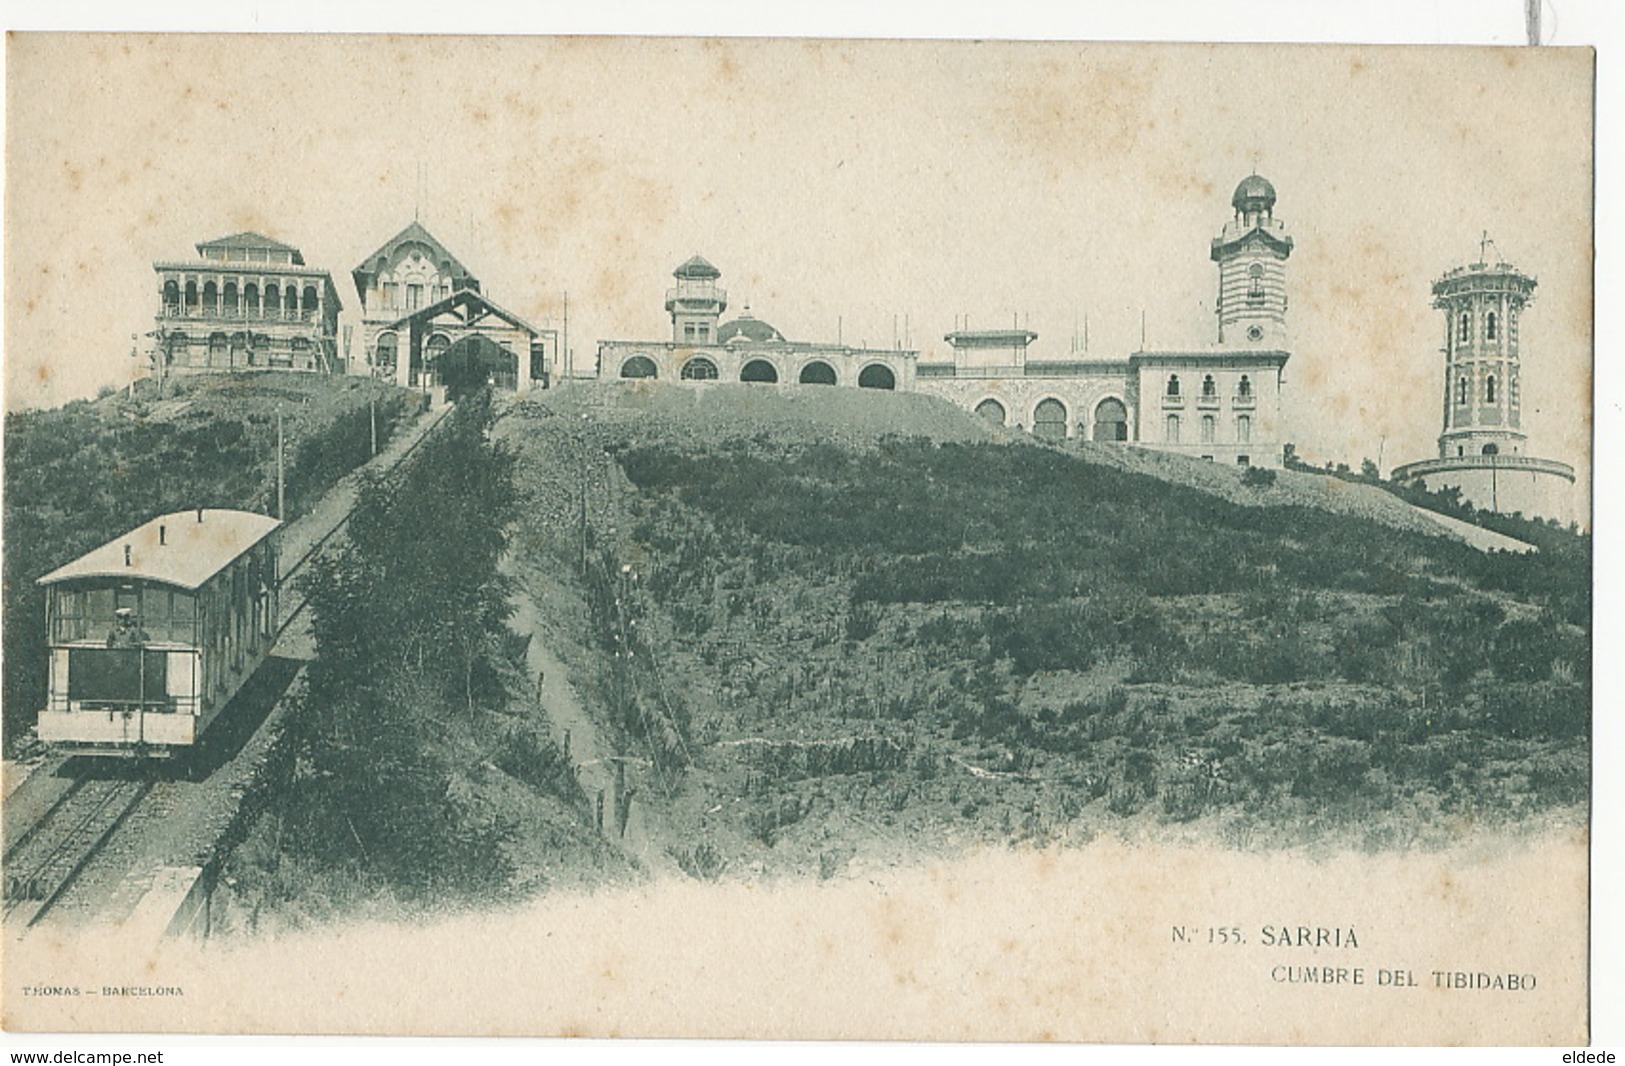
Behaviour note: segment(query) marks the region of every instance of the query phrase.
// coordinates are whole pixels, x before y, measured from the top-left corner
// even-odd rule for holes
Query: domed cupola
[[[782,342],[786,339],[777,329],[766,322],[753,316],[747,306],[737,318],[721,325],[717,334],[717,343],[728,344]]]
[[[1238,185],[1232,198],[1232,205],[1238,214],[1245,215],[1271,214],[1277,198],[1275,190],[1268,180],[1255,173],[1247,177]]]

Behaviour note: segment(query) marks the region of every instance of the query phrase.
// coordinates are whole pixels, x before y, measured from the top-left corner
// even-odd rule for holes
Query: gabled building
[[[154,262],[161,302],[156,319],[154,358],[158,373],[212,372],[272,368],[332,373],[344,372],[337,346],[338,316],[342,306],[329,272],[307,265],[299,249],[258,233],[245,232],[196,245],[197,259]]]
[[[442,384],[438,361],[457,342],[476,336],[485,338],[508,356],[493,360],[483,346],[495,386],[525,392],[534,383],[547,384],[558,356],[558,331],[539,329],[482,293],[480,281],[417,220],[368,256],[352,273],[362,307],[361,346],[369,372],[407,387],[431,387]]]

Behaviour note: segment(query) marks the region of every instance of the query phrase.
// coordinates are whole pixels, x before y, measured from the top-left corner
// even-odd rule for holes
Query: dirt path
[[[647,761],[633,757],[618,757],[606,742],[572,682],[569,667],[549,649],[538,606],[523,588],[512,596],[515,613],[509,624],[518,633],[531,636],[526,653],[530,676],[535,682],[539,707],[550,722],[554,740],[563,747],[568,737],[568,753],[590,804],[602,803],[603,836],[650,873],[676,868],[661,844],[664,834],[650,799]],[[619,831],[615,805],[624,787],[632,792],[624,833]],[[504,560],[504,570],[511,573],[509,560]]]

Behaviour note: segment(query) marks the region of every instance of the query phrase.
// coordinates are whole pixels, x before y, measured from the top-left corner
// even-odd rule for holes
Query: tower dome
[[[785,339],[779,331],[768,323],[753,316],[747,307],[738,318],[723,324],[717,332],[717,342],[725,344],[732,342],[752,342],[756,343],[782,341]]]
[[[1250,214],[1262,212],[1272,212],[1276,199],[1276,193],[1272,184],[1266,179],[1256,173],[1247,177],[1238,185],[1232,198],[1232,206],[1239,212]]]

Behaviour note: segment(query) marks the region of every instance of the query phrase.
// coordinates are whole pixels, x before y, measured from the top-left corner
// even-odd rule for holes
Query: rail
[[[6,922],[29,927],[37,924],[65,895],[80,874],[155,785],[151,779],[78,779],[5,854],[5,881],[4,914]]]

